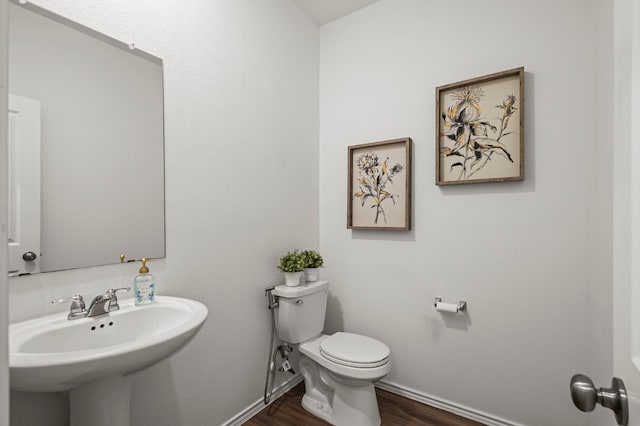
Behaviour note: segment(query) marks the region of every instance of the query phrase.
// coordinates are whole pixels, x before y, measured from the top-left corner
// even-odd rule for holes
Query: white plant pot
[[[284,272],[285,282],[286,286],[297,286],[300,284],[301,278],[303,274],[302,272]]]
[[[308,282],[313,282],[318,281],[320,268],[307,268],[304,270],[305,280]]]

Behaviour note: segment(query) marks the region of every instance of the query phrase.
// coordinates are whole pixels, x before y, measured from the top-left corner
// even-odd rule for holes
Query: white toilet
[[[276,312],[276,327],[279,338],[298,347],[301,354],[299,368],[305,380],[305,393],[302,404],[307,411],[332,424],[340,426],[367,426],[380,424],[380,417],[373,383],[387,375],[390,370],[390,349],[383,343],[371,338],[356,334],[340,332],[330,335],[322,335],[325,319],[328,285],[328,281],[316,281],[293,287],[282,285],[275,288],[272,293],[279,298],[279,306]]]

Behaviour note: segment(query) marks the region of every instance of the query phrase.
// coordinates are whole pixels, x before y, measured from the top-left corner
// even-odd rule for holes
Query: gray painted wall
[[[434,3],[417,0],[384,0],[320,28],[320,222],[321,250],[326,256],[326,276],[331,282],[328,322],[330,330],[343,329],[375,337],[392,347],[393,368],[386,381],[425,395],[511,422],[530,425],[583,425],[588,417],[572,407],[567,385],[574,372],[592,372],[607,384],[611,375],[612,189],[611,137],[604,138],[611,122],[611,4],[598,0],[507,2],[499,0]],[[520,183],[484,184],[438,187],[434,183],[435,87],[521,66],[526,69],[525,181]],[[414,138],[413,230],[409,232],[376,232],[345,229],[345,186],[347,146],[407,136]],[[435,296],[448,301],[467,300],[469,309],[467,317],[452,317],[433,310]]]
[[[120,40],[127,41],[164,60],[166,131],[166,186],[167,258],[149,264],[160,294],[182,296],[200,300],[209,307],[209,318],[197,337],[173,358],[135,376],[132,405],[132,424],[199,426],[221,424],[261,397],[268,349],[270,320],[263,289],[283,279],[276,267],[279,257],[289,249],[318,248],[318,27],[288,0],[226,0],[183,2],[131,2],[127,0],[37,1],[42,6]],[[129,285],[137,273],[138,265],[114,265],[11,279],[11,318],[16,320],[54,310],[64,311],[67,307],[51,307],[49,300],[78,292],[90,297],[110,287]],[[12,405],[12,426],[30,424],[29,412],[37,402],[47,426],[67,425],[63,410],[49,408],[37,395],[19,395]]]
[[[322,273],[331,283],[328,330],[346,329],[381,339],[392,347],[394,367],[386,381],[524,425],[603,423],[572,408],[566,384],[573,372],[588,371],[599,386],[610,378],[611,354],[599,345],[611,331],[611,153],[597,142],[608,132],[593,117],[611,123],[611,69],[611,8],[600,0],[536,3],[534,8],[518,2],[463,3],[490,42],[478,51],[476,28],[460,24],[452,4],[433,7],[418,0],[386,0],[321,28],[319,65],[316,28],[286,2],[219,1],[198,3],[199,9],[156,4],[152,10],[123,0],[84,5],[48,0],[40,3],[123,40],[131,40],[167,61],[167,190],[168,258],[152,266],[162,292],[201,299],[210,307],[210,318],[198,338],[175,358],[137,375],[133,419],[161,425],[221,423],[260,398],[268,335],[268,318],[261,289],[280,279],[273,265],[282,251],[319,244],[327,264]],[[527,69],[526,178],[524,183],[438,189],[433,183],[434,87],[522,65]],[[344,228],[346,146],[404,136],[414,138],[414,231],[407,233],[351,232]],[[11,282],[12,320],[43,313],[49,299],[79,291],[87,295],[130,280],[136,272],[123,265],[22,277]],[[433,311],[432,301],[435,296],[470,302],[468,321],[454,321]],[[447,225],[461,226],[461,234],[481,219],[462,249]],[[36,398],[20,394],[14,425],[26,424],[20,416]],[[320,110],[318,115],[316,82],[320,64]],[[293,159],[291,171],[284,166],[283,159]],[[315,140],[321,134],[319,159]],[[598,325],[594,332],[583,324]]]

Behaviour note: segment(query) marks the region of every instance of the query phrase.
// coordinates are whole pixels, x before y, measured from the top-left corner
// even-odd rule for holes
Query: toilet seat
[[[346,365],[343,360],[340,363],[328,358],[327,355],[322,353],[321,346],[322,342],[332,337],[328,335],[320,335],[303,343],[298,347],[302,355],[311,359],[329,371],[345,378],[350,379],[377,381],[387,375],[391,369],[390,356],[380,365],[374,367],[372,364],[357,364],[357,367]]]
[[[319,342],[320,354],[325,358],[335,363],[351,367],[360,368],[372,368],[379,367],[387,363],[390,355],[390,348],[383,343],[369,337],[351,333],[338,332]]]

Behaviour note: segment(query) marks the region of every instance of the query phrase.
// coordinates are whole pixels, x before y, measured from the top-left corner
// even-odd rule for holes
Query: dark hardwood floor
[[[383,426],[482,426],[481,423],[466,419],[436,408],[428,406],[383,390],[376,388],[376,392]],[[247,426],[326,426],[328,423],[306,412],[300,403],[304,394],[304,383],[301,383],[291,390],[248,421],[243,424]]]

